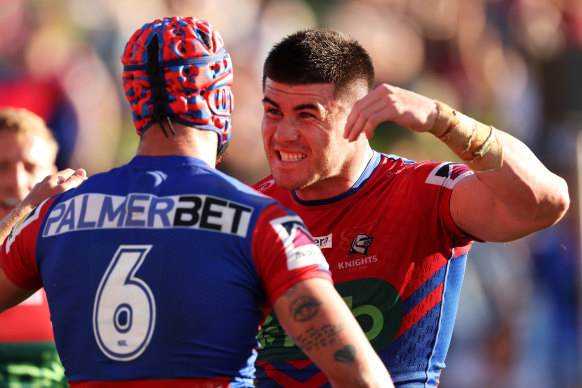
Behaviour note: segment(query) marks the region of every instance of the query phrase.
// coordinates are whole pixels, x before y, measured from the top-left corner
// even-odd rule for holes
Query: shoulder
[[[399,177],[406,180],[411,184],[438,186],[451,189],[460,181],[473,173],[466,165],[460,163],[448,161],[441,162],[427,161],[414,161],[394,155],[383,154],[376,175]]]

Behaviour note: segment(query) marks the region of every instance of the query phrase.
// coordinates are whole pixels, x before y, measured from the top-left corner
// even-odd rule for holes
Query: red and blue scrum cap
[[[202,129],[215,131],[219,137],[219,151],[231,136],[231,116],[234,106],[234,101],[231,89],[233,78],[233,70],[230,55],[225,51],[222,38],[218,32],[207,22],[190,17],[171,17],[157,20],[144,26],[135,32],[127,43],[121,60],[124,67],[122,79],[126,97],[130,104],[137,133],[140,134],[157,121],[165,132],[162,122],[167,120]]]

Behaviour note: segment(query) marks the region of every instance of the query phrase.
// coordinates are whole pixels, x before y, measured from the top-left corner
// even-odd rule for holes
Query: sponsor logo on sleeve
[[[313,243],[313,239],[301,219],[297,216],[286,216],[275,219],[270,222],[272,226],[277,233],[284,245],[287,258],[287,269],[291,270],[310,265],[318,265],[322,268],[328,270],[329,268],[327,263],[319,248]]]
[[[435,166],[426,179],[425,183],[436,185],[451,189],[460,181],[466,177],[475,174],[469,168],[462,164],[450,162],[444,162]]]

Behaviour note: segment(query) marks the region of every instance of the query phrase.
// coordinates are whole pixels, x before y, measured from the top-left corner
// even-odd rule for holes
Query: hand
[[[17,207],[24,207],[28,206],[31,209],[38,205],[46,199],[55,195],[63,193],[70,189],[78,186],[87,179],[87,172],[83,169],[74,170],[69,168],[47,176],[41,182],[37,183],[29,193]]]
[[[18,220],[24,217],[36,206],[49,197],[62,193],[70,189],[78,186],[88,178],[85,169],[74,170],[70,169],[66,169],[50,175],[44,178],[41,182],[37,183],[26,197],[5,217],[0,222],[0,246],[9,234],[12,228]]]
[[[355,140],[364,132],[368,139],[372,138],[376,127],[383,122],[390,121],[415,132],[425,132],[431,129],[438,114],[436,103],[431,99],[408,90],[386,84],[383,84],[355,103],[347,120],[344,135],[350,142]]]

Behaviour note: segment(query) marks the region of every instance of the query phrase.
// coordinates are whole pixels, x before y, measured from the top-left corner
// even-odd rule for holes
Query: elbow
[[[549,227],[555,224],[563,218],[570,206],[570,197],[566,181],[561,178],[554,187],[553,194],[549,200],[542,217],[545,223],[544,227]]]
[[[565,180],[562,180],[561,183],[560,195],[557,201],[556,211],[558,215],[556,222],[563,217],[569,208],[570,204],[570,197],[569,193],[568,186]]]

